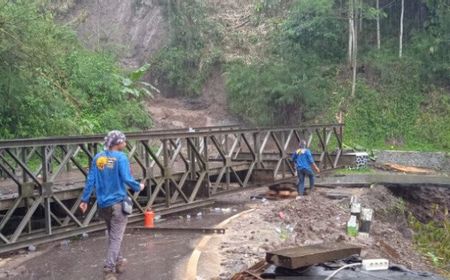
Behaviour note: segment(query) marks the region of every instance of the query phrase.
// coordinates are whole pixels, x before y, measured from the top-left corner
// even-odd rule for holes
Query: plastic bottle
[[[359,225],[357,221],[357,217],[353,215],[352,214],[348,222],[347,223],[347,234],[350,236],[355,237],[358,235]]]

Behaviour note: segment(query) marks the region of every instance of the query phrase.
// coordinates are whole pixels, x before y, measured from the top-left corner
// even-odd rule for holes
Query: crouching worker
[[[305,194],[305,177],[307,176],[309,178],[310,188],[311,193],[314,188],[314,173],[312,168],[318,173],[320,173],[320,169],[318,167],[315,163],[310,150],[306,148],[308,147],[305,140],[300,141],[299,149],[292,155],[292,159],[294,162],[296,167],[298,178],[298,187],[297,185],[299,195],[302,196]]]
[[[130,165],[127,156],[122,152],[126,146],[126,137],[121,131],[111,131],[105,138],[105,150],[97,154],[93,159],[82,196],[81,201],[80,208],[83,214],[87,209],[89,199],[94,188],[96,191],[96,197],[100,215],[106,222],[108,234],[108,246],[104,269],[104,279],[109,280],[116,280],[115,273],[122,273],[127,262],[121,254],[121,245],[127,222],[128,217],[123,208],[123,201],[128,198],[126,185],[131,188],[134,192],[141,192],[145,186],[135,181],[130,172]]]

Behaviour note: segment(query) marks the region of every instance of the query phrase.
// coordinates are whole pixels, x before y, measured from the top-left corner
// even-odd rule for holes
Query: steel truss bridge
[[[343,124],[286,127],[246,128],[235,126],[202,127],[193,129],[151,130],[127,134],[127,151],[135,178],[145,181],[146,188],[141,193],[130,193],[134,203],[134,211],[128,221],[133,222],[141,220],[144,212],[150,208],[163,215],[208,205],[214,202],[214,196],[222,193],[241,190],[264,183],[271,183],[294,177],[294,170],[289,158],[301,139],[305,139],[313,152],[316,161],[322,169],[335,168],[340,164],[342,155]],[[0,141],[0,253],[52,241],[71,237],[105,228],[105,224],[96,216],[97,208],[94,196],[87,211],[83,216],[79,211],[80,198],[90,163],[95,154],[102,149],[104,135],[80,136],[6,140]]]

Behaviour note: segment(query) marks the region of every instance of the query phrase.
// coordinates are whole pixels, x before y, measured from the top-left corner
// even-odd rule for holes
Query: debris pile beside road
[[[432,265],[414,249],[413,239],[413,232],[408,227],[404,203],[392,194],[390,190],[383,186],[376,186],[370,189],[343,189],[342,192],[348,191],[348,195],[328,197],[326,193],[330,190],[319,189],[312,194],[298,200],[290,199],[275,201],[256,202],[256,210],[230,223],[219,249],[221,253],[221,272],[220,279],[230,279],[234,273],[244,270],[263,258],[267,251],[288,247],[310,245],[326,242],[347,242],[362,247],[361,258],[385,258],[413,270],[426,271],[434,271]],[[350,197],[356,194],[361,204],[374,210],[374,213],[369,236],[349,237],[346,232],[346,224],[350,217]]]

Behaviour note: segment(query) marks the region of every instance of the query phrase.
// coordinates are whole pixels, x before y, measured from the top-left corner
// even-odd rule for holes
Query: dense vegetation
[[[263,24],[272,26],[265,38],[251,38],[256,42],[267,41],[258,59],[225,61],[219,57],[224,50],[221,34],[221,26],[207,17],[208,8],[203,1],[190,0],[186,1],[172,0],[167,2],[171,38],[169,46],[153,58],[157,79],[178,94],[188,96],[199,95],[213,64],[222,62],[227,75],[227,86],[231,110],[246,122],[259,125],[288,124],[303,122],[329,122],[342,121],[346,123],[346,144],[373,148],[391,148],[433,150],[450,150],[450,7],[445,0],[419,0],[405,1],[403,8],[405,17],[401,20],[402,0],[358,0],[340,1],[318,0],[256,0],[250,23],[254,29]],[[352,33],[356,46],[349,42]],[[399,33],[403,34],[399,48]],[[355,68],[354,83],[351,78]],[[400,33],[400,21],[404,25]]]
[[[337,117],[346,123],[347,144],[365,146],[369,148],[386,147],[450,150],[450,50],[450,8],[446,0],[407,0],[404,6],[402,57],[399,57],[399,27],[401,20],[401,0],[380,0],[378,9],[375,0],[330,1],[324,0],[256,0],[250,24],[254,28],[269,22],[272,28],[265,38],[252,38],[269,42],[261,49],[262,59],[223,61],[223,26],[209,18],[207,2],[194,0],[162,0],[169,22],[169,44],[150,60],[153,77],[165,92],[197,97],[213,67],[221,63],[227,74],[227,88],[232,111],[249,123],[260,124],[336,121]],[[95,52],[85,49],[79,44],[73,31],[54,23],[52,16],[43,5],[46,1],[14,1],[0,0],[0,93],[3,101],[0,110],[0,136],[4,138],[49,135],[100,132],[114,127],[124,129],[140,129],[149,127],[151,122],[141,103],[144,93],[140,85],[117,66],[114,56],[106,52]],[[354,68],[348,56],[350,27],[349,19],[353,20],[357,35],[357,60]],[[381,47],[377,47],[377,18],[380,22]],[[352,92],[352,69],[357,69],[354,94]],[[353,4],[353,13],[348,11]]]
[[[400,1],[380,1],[380,10],[374,9],[375,1],[347,1],[361,6],[354,17],[358,37],[358,58],[356,68],[355,95],[351,94],[351,74],[353,67],[347,62],[348,42],[348,6],[346,1],[310,0],[298,0],[291,3],[290,12],[277,26],[264,60],[246,64],[239,61],[228,66],[228,86],[232,110],[249,121],[262,124],[295,123],[299,121],[336,121],[336,116],[343,115],[342,119],[346,124],[346,143],[352,145],[361,145],[371,148],[384,147],[430,149],[450,149],[450,105],[449,101],[450,71],[450,7],[447,1],[405,1],[403,53],[399,58],[399,29]],[[381,47],[377,49],[375,20],[378,14],[380,21]],[[261,1],[272,2],[272,9],[285,1]]]
[[[152,72],[157,84],[164,88],[166,93],[171,93],[175,95],[181,95],[193,97],[200,95],[203,85],[206,81],[213,66],[219,62],[220,56],[220,51],[215,45],[219,38],[216,25],[207,19],[206,6],[204,1],[190,0],[170,0],[166,1],[162,1],[169,23],[169,41],[168,45],[151,58]]]
[[[441,269],[446,276],[450,276],[450,268],[448,267],[450,258],[450,218],[448,215],[448,211],[446,208],[445,213],[445,218],[442,222],[430,221],[424,224],[418,221],[413,215],[409,215],[409,223],[412,229],[416,232],[415,239],[418,248],[424,255],[428,257],[435,266]]]
[[[145,88],[140,86],[137,81],[145,69],[141,69],[131,73],[122,73],[113,56],[104,52],[95,52],[85,49],[78,43],[74,32],[55,23],[51,14],[36,2],[23,0],[14,1],[0,0],[0,95],[1,99],[0,110],[0,138],[28,137],[103,132],[113,128],[128,130],[148,128],[151,124],[151,120],[141,103],[141,99],[147,92]]]

